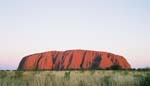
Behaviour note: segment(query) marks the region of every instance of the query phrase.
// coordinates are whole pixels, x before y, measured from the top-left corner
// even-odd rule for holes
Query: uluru
[[[127,60],[123,56],[114,54],[112,53],[99,51],[87,50],[81,50],[77,49],[79,50],[75,50],[59,51],[51,51],[39,53],[34,54],[26,56],[22,59],[18,67],[18,70],[60,70],[77,69],[108,69],[114,66],[114,65],[118,65],[120,68],[121,69],[131,69],[131,67]]]

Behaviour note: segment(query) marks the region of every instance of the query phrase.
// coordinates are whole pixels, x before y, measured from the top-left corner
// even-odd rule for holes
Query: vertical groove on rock
[[[83,64],[85,59],[85,56],[87,52],[86,50],[83,55],[81,65],[80,63],[80,68],[83,68]]]
[[[59,53],[60,52],[56,52],[54,56],[52,58],[53,63],[51,64],[53,64],[52,69],[57,69],[56,64],[57,66],[56,61],[58,57]]]
[[[68,52],[69,52],[71,51],[66,51],[64,52],[63,52],[61,60],[61,63],[59,65],[59,69],[64,69],[64,63],[65,59],[68,54]]]
[[[55,68],[58,70],[62,69],[61,68],[62,57],[64,52],[59,52],[59,54],[56,59]]]
[[[52,57],[53,59],[53,63],[54,65],[59,54],[59,52],[56,52],[54,56]]]
[[[64,63],[65,57],[67,53],[68,52],[63,52],[62,59],[62,65]]]
[[[36,64],[35,70],[38,70],[39,65],[41,65],[39,63],[43,56],[43,53],[41,53],[39,58]]]
[[[55,58],[53,64],[53,69],[54,69],[58,70],[60,66],[59,67],[60,63],[59,59],[60,61],[60,55],[63,53],[61,52],[57,52],[57,55],[53,58]],[[57,64],[57,62],[58,62],[58,63]]]
[[[58,66],[60,66],[60,69],[63,69],[64,67],[64,65],[61,65],[64,64],[66,53],[67,55],[67,51],[65,52],[63,52],[61,64]]]
[[[71,56],[69,59],[69,62],[67,66],[68,69],[70,65],[71,65],[73,57],[73,53],[72,51]]]

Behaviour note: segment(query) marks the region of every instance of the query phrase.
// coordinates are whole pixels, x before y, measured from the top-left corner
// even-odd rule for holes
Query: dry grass
[[[89,70],[83,71],[79,70],[77,71],[0,71],[0,86],[145,86],[148,84],[150,84],[150,71],[119,71],[105,70]]]

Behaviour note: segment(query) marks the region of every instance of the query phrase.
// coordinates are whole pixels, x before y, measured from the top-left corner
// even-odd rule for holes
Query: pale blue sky
[[[0,69],[16,69],[21,59],[25,56],[29,54],[53,50],[58,50],[81,49],[85,49],[102,51],[106,51],[125,56],[127,60],[131,63],[132,67],[145,67],[150,66],[150,15],[150,0],[0,0],[0,61]]]

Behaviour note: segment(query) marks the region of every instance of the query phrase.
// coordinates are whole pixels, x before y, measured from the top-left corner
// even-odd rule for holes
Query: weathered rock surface
[[[83,50],[69,50],[67,51],[52,51],[40,53],[35,54],[27,56],[23,58],[19,65],[18,70],[57,70],[74,69],[105,69],[110,68],[114,65],[118,65],[120,68],[121,69],[130,69],[131,67],[129,63],[127,61],[123,56],[116,55],[111,53],[97,51]]]

